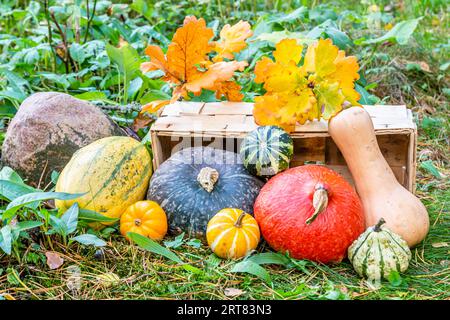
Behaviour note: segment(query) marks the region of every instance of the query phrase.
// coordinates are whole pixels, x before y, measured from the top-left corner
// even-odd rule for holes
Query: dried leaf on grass
[[[63,265],[64,261],[64,260],[57,252],[47,251],[45,254],[45,255],[47,259],[47,264],[51,270],[57,269]]]

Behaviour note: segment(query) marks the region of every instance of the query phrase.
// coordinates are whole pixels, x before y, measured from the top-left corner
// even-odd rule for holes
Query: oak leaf
[[[252,36],[253,32],[251,31],[251,27],[249,23],[241,20],[236,24],[232,26],[228,24],[223,27],[220,33],[220,40],[215,43],[214,51],[218,53],[212,60],[216,62],[223,61],[225,58],[230,60],[234,58],[234,54],[239,52],[247,47],[246,39]]]
[[[264,96],[255,98],[254,116],[257,123],[261,125],[278,125],[289,131],[293,131],[297,123],[304,124],[307,120],[311,121],[322,118],[327,120],[340,111],[347,105],[359,105],[358,101],[360,97],[353,84],[359,77],[358,71],[359,67],[356,58],[352,56],[347,57],[344,51],[339,50],[330,39],[321,39],[308,47],[302,65],[298,65],[302,56],[303,47],[293,39],[284,39],[277,44],[273,55],[275,60],[265,57],[255,65],[255,82],[262,83],[266,92]]]
[[[213,30],[206,27],[204,19],[191,16],[185,18],[183,26],[176,31],[165,56],[160,46],[149,45],[144,52],[150,57],[150,61],[141,64],[141,71],[146,72],[160,70],[164,72],[163,80],[174,85],[171,102],[188,97],[188,91],[198,96],[203,89],[216,91],[216,96],[224,96],[234,99],[242,99],[239,85],[233,85],[229,83],[236,71],[243,71],[247,65],[247,61],[222,61],[224,57],[233,58],[233,53],[241,50],[245,45],[245,39],[251,36],[250,24],[242,21],[232,27],[228,25],[224,27],[220,41],[216,44],[209,42],[213,36]],[[219,50],[216,62],[209,61],[209,55],[214,50]]]
[[[185,84],[184,86],[188,91],[198,95],[200,94],[202,89],[215,90],[215,86],[220,83],[228,80],[233,77],[235,70],[243,71],[248,64],[247,62],[243,61],[235,61],[225,62],[221,61],[223,62],[218,62],[211,65],[206,72],[198,73],[195,79]]]
[[[216,98],[221,99],[223,95],[228,101],[237,102],[242,101],[243,97],[244,99],[244,94],[242,94],[240,85],[233,81],[225,81],[216,85]]]

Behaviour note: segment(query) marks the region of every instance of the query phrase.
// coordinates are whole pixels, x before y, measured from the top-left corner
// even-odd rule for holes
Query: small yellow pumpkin
[[[207,226],[206,235],[208,244],[213,252],[218,256],[222,258],[237,259],[243,257],[252,250],[256,249],[260,239],[260,232],[259,227],[255,219],[249,214],[240,209],[230,208],[225,208],[212,217]]]
[[[167,217],[163,209],[154,201],[138,201],[127,208],[125,212],[122,215],[120,221],[120,233],[126,237],[127,232],[134,232],[154,240],[159,240],[163,239],[167,232],[168,226]]]

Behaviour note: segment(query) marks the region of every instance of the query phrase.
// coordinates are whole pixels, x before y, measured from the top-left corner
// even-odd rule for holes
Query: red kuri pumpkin
[[[364,216],[360,199],[352,187],[344,178],[334,171],[326,167],[317,165],[305,165],[298,167],[292,168],[273,177],[265,184],[256,200],[254,208],[254,215],[260,227],[263,236],[270,246],[277,251],[289,252],[290,256],[297,259],[306,259],[323,263],[340,262],[345,256],[348,248],[364,230]]]

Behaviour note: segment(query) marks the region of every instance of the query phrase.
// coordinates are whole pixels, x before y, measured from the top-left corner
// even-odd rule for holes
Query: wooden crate
[[[253,103],[216,102],[212,103],[192,102],[178,102],[167,106],[160,112],[160,116],[151,128],[151,137],[154,157],[153,162],[155,168],[177,151],[183,148],[204,145],[239,152],[240,144],[247,133],[257,128],[252,115]],[[364,106],[371,116],[381,151],[392,169],[399,182],[413,193],[415,189],[417,129],[410,110],[403,106],[395,106],[379,105],[377,106]],[[322,120],[308,123],[304,125],[298,125],[291,135],[294,141],[294,156],[291,162],[291,167],[301,165],[305,163],[316,163],[323,164],[337,171],[353,184],[353,180],[342,155],[328,133],[326,122]]]

